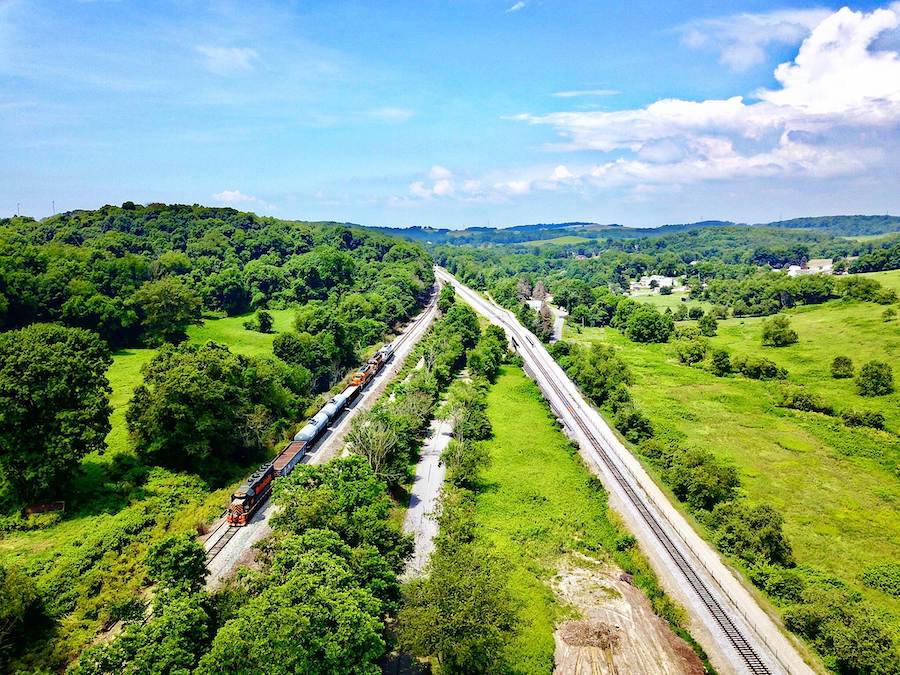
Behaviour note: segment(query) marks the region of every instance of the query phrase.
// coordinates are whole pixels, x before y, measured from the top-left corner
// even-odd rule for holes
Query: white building
[[[659,287],[674,287],[676,280],[674,277],[659,275],[652,275],[650,276],[642,276],[638,283],[639,287],[644,288],[650,288],[653,281],[657,282],[652,286]]]
[[[833,259],[810,259],[804,266],[794,265],[790,265],[787,270],[788,276],[793,277],[811,274],[833,274]]]

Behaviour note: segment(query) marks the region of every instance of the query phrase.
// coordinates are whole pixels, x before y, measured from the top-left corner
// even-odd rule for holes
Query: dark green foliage
[[[715,317],[710,312],[701,317],[698,321],[698,328],[702,336],[712,337],[717,334],[717,322]]]
[[[455,291],[452,285],[447,285],[441,286],[441,289],[438,301],[438,308],[441,313],[444,314],[450,309],[455,302]]]
[[[426,578],[413,581],[406,588],[404,605],[399,614],[399,641],[401,648],[417,656],[436,656],[446,673],[504,673],[503,649],[509,644],[517,628],[517,607],[510,592],[508,576],[502,562],[483,545],[467,539],[467,519],[465,509],[447,508],[447,498],[440,521],[441,535]]]
[[[863,301],[875,302],[881,304],[890,304],[897,301],[897,295],[895,291],[883,288],[877,280],[868,277],[847,275],[839,280],[836,289],[840,296]]]
[[[834,358],[831,365],[831,373],[833,378],[838,379],[853,377],[854,371],[852,360],[848,357],[839,355]]]
[[[787,379],[787,370],[780,367],[772,361],[766,358],[741,355],[735,355],[732,360],[732,369],[751,379],[771,380],[772,379]]]
[[[881,590],[894,597],[900,597],[900,562],[886,562],[874,565],[865,570],[862,576],[862,580],[867,586]]]
[[[38,618],[39,606],[39,598],[32,579],[15,567],[0,566],[0,668],[7,670],[9,655],[26,636],[28,624]]]
[[[782,388],[781,395],[781,399],[777,405],[787,408],[809,412],[815,412],[827,415],[834,415],[833,407],[825,402],[817,395],[799,386],[787,386]]]
[[[795,343],[799,340],[796,331],[790,328],[790,323],[787,317],[781,315],[777,315],[767,320],[762,321],[762,344],[765,346],[771,346],[780,347]]]
[[[267,310],[258,310],[256,317],[256,329],[262,333],[268,333],[272,332],[273,322],[273,317]]]
[[[145,340],[150,344],[156,344],[162,341],[177,341],[183,339],[187,326],[200,320],[201,299],[184,282],[172,277],[165,277],[158,280],[145,282],[134,294],[133,302],[143,327]]]
[[[642,304],[630,312],[626,324],[625,335],[635,342],[667,342],[674,329],[674,322],[670,315],[663,314],[650,305]]]
[[[841,417],[846,425],[851,426],[860,426],[883,430],[885,427],[885,417],[883,413],[875,411],[844,410],[841,414]]]
[[[127,209],[109,206],[97,210],[67,212],[39,222],[24,218],[0,219],[0,325],[16,327],[46,320],[93,329],[115,347],[175,338],[197,316],[199,297],[204,309],[239,314],[252,308],[277,307],[335,296],[353,290],[366,293],[375,309],[369,318],[392,325],[410,316],[420,295],[433,281],[430,259],[419,248],[373,233],[334,224],[310,224],[263,218],[226,208],[154,204]]]
[[[654,431],[650,420],[641,412],[629,406],[624,406],[617,413],[615,417],[615,426],[625,438],[633,443],[639,443],[653,436]]]
[[[690,449],[672,452],[666,471],[666,479],[676,496],[693,508],[698,509],[710,510],[718,504],[733,499],[739,483],[736,469],[732,466],[724,464],[713,455],[703,450]]]
[[[893,321],[897,316],[897,311],[894,307],[889,307],[883,311],[881,316],[883,321],[887,323]]]
[[[112,642],[98,644],[85,650],[76,664],[67,671],[72,675],[107,675],[113,673],[145,673],[158,674],[191,672],[208,644],[210,620],[204,595],[176,592],[162,594],[154,604],[153,618],[145,625],[131,624]]]
[[[104,449],[106,436],[110,430],[109,417],[111,411],[108,400],[110,389],[105,373],[112,361],[107,345],[90,331],[47,324],[37,324],[18,330],[0,333],[0,467],[4,480],[14,497],[23,500],[59,495],[77,471],[81,460],[87,453]]]
[[[155,543],[148,551],[145,561],[148,578],[152,581],[170,588],[183,590],[189,592],[198,592],[202,587],[207,574],[205,549],[191,533],[190,534],[172,535]]]
[[[227,347],[209,342],[203,345],[164,346],[143,369],[144,381],[136,390],[128,408],[126,418],[140,457],[152,464],[213,474],[222,468],[222,463],[251,456],[264,448],[268,440],[280,435],[281,420],[295,420],[299,418],[308,384],[288,368],[274,361],[257,359],[231,353]]]
[[[507,345],[505,333],[501,327],[491,325],[484,331],[475,347],[468,352],[467,361],[467,366],[472,375],[483,377],[489,381],[493,382],[507,353]]]
[[[816,585],[803,590],[801,601],[788,607],[784,612],[785,626],[810,641],[824,658],[827,666],[838,673],[853,675],[864,673],[893,674],[900,672],[900,648],[895,637],[891,636],[887,617],[882,616],[857,596],[839,587]]]
[[[764,563],[790,567],[794,565],[792,549],[783,532],[783,516],[772,507],[766,504],[750,507],[741,502],[731,501],[718,504],[713,510],[709,521],[714,533],[715,541],[720,550],[737,556],[749,564]]]
[[[682,364],[689,365],[693,365],[704,360],[708,347],[708,343],[701,338],[696,338],[692,339],[680,339],[675,342],[675,350],[679,360]]]
[[[579,386],[585,394],[598,405],[603,405],[622,387],[631,383],[632,379],[629,369],[622,359],[616,355],[612,347],[595,343],[589,349],[576,344],[560,341],[551,347],[551,353],[567,373]]]
[[[733,372],[733,368],[730,356],[726,349],[712,349],[710,360],[710,372],[717,377],[723,377]]]
[[[693,320],[699,320],[704,316],[704,312],[701,306],[691,306],[688,310],[688,317]]]
[[[856,384],[857,390],[860,395],[869,397],[886,395],[894,392],[893,371],[889,363],[874,360],[866,363],[861,367],[856,377]]]

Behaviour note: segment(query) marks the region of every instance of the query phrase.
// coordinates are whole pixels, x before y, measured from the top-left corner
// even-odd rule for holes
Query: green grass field
[[[755,381],[737,375],[720,379],[700,369],[679,364],[672,345],[642,345],[630,342],[614,329],[589,329],[567,332],[567,337],[581,342],[602,341],[615,345],[636,376],[632,392],[637,404],[653,421],[658,434],[680,440],[685,445],[707,449],[738,467],[745,492],[753,503],[769,502],[785,514],[785,528],[800,564],[821,569],[855,587],[881,606],[900,616],[900,600],[862,586],[858,576],[871,564],[900,559],[900,482],[897,471],[900,460],[900,392],[874,399],[857,396],[852,380],[832,380],[830,362],[838,354],[850,356],[857,367],[871,358],[891,362],[900,389],[900,321],[882,322],[882,305],[838,300],[815,306],[800,307],[786,312],[799,336],[799,344],[779,348],[761,347],[761,318],[730,319],[719,323],[718,336],[710,339],[711,346],[727,348],[732,354],[763,355],[789,370],[789,382],[802,385],[838,409],[878,410],[885,415],[889,432],[847,427],[836,417],[777,408],[780,383]],[[872,274],[888,287],[900,288],[900,272]]]
[[[519,368],[504,367],[488,395],[487,412],[495,435],[488,443],[492,464],[483,473],[484,489],[477,494],[476,518],[480,530],[496,552],[508,563],[513,593],[521,603],[522,628],[508,654],[511,673],[547,673],[552,671],[554,646],[553,633],[556,623],[572,611],[558,605],[549,583],[568,554],[578,550],[602,561],[608,561],[622,532],[610,519],[605,493],[592,486],[587,469],[557,425],[537,388]],[[644,561],[632,553],[615,553],[615,563],[637,573],[636,580],[642,587],[655,589],[655,582]]]
[[[652,305],[661,310],[669,308],[674,312],[680,304],[689,307],[699,306],[706,310],[712,305],[704,301],[691,301],[687,292],[680,292],[676,291],[669,295],[664,295],[660,294],[655,290],[651,291],[637,291],[628,296],[637,301]]]
[[[592,239],[573,235],[564,235],[553,238],[527,241],[522,243],[521,245],[541,246],[552,245],[571,245],[589,242]]]

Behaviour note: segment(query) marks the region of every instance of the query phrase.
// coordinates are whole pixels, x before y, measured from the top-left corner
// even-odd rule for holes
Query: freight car
[[[235,526],[245,526],[259,507],[263,504],[270,494],[272,481],[276,478],[289,475],[328,426],[355,399],[370,380],[394,354],[394,344],[386,344],[364,366],[351,377],[351,384],[327,402],[301,429],[272,462],[262,466],[248,478],[242,486],[233,494],[227,517],[228,523]]]

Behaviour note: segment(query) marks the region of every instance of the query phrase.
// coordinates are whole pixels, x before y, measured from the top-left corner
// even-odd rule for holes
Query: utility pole
[[[16,213],[17,217],[20,216],[20,202],[17,202],[17,206]]]
[[[52,200],[51,203],[51,207],[52,215],[55,215],[55,200]]]

